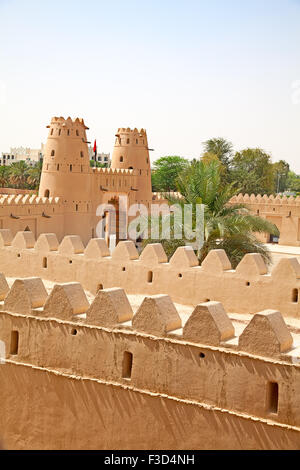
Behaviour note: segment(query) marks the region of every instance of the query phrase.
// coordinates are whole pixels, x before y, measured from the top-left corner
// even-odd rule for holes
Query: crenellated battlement
[[[14,279],[10,288],[4,276],[0,275],[0,339],[5,345],[5,362],[36,367],[44,371],[64,372],[65,379],[74,377],[100,381],[119,387],[133,388],[137,393],[161,395],[178,400],[193,401],[194,405],[208,403],[212,406],[222,408],[222,413],[237,415],[241,412],[250,419],[258,421],[268,419],[273,426],[288,425],[299,431],[300,417],[298,411],[300,404],[299,393],[289,395],[287,387],[291,385],[296,392],[300,389],[300,350],[299,346],[300,330],[292,334],[279,312],[272,310],[260,312],[242,323],[230,318],[220,302],[203,303],[188,311],[182,306],[174,303],[167,294],[136,297],[127,296],[123,288],[100,289],[94,298],[84,290],[80,283],[68,283],[46,286],[41,278]],[[249,386],[255,395],[262,388],[267,391],[270,383],[280,383],[279,412],[271,415],[264,397],[256,401],[248,399]],[[226,373],[225,398],[219,394],[219,383]],[[239,388],[231,388],[237,373],[239,377]],[[253,370],[261,370],[260,374],[253,374]]]
[[[103,328],[109,331],[114,331],[118,329],[128,335],[126,331],[144,335],[149,337],[170,338],[184,345],[189,343],[218,348],[235,351],[244,352],[267,359],[272,358],[290,363],[300,362],[300,348],[298,341],[294,341],[300,333],[300,329],[296,334],[291,334],[280,312],[273,310],[268,310],[256,313],[251,320],[245,321],[242,327],[236,331],[234,326],[239,324],[230,318],[220,302],[208,302],[198,305],[187,313],[186,309],[178,304],[174,304],[169,295],[163,294],[144,297],[139,304],[131,303],[123,288],[100,289],[93,299],[89,300],[85,291],[80,283],[55,284],[48,292],[41,278],[32,278],[16,279],[10,289],[4,275],[0,273],[0,311],[6,313],[26,316],[39,319],[55,320]]]
[[[145,129],[141,128],[142,129],[133,128],[135,129],[127,128],[118,128],[118,133],[127,134],[140,134],[142,136],[146,136],[146,133]]]
[[[240,204],[251,204],[255,205],[257,204],[268,205],[266,204],[275,205],[287,205],[289,206],[300,205],[300,196],[295,197],[293,196],[284,196],[276,195],[278,196],[270,195],[271,196],[265,195],[257,195],[252,194],[251,196],[247,194],[240,194],[233,197],[230,202]]]
[[[6,195],[0,196],[0,206],[10,206],[14,205],[15,206],[19,205],[19,206],[27,204],[34,205],[56,205],[62,203],[61,198],[57,197],[49,197],[51,198],[44,197],[40,197],[36,195],[32,195],[26,194],[28,195],[15,194],[17,195]]]
[[[36,242],[32,233],[28,243],[29,232],[20,232],[13,238],[9,231],[0,229],[0,270],[10,277],[22,277],[39,276],[50,281],[61,282],[80,282],[85,289],[95,294],[101,288],[122,287],[128,294],[157,295],[163,293],[169,295],[173,301],[194,306],[207,301],[221,301],[227,311],[239,314],[251,314],[268,309],[280,310],[284,317],[300,318],[300,265],[296,258],[282,259],[269,273],[262,257],[257,254],[247,254],[234,271],[224,250],[211,251],[200,267],[194,251],[189,247],[179,247],[168,263],[165,252],[160,244],[148,245],[139,256],[133,242],[129,241],[120,242],[111,255],[104,240],[100,239],[92,239],[85,247],[79,236],[66,236],[59,244],[55,234],[42,234]]]
[[[49,127],[48,125],[47,128],[51,128],[51,126],[62,127],[69,127],[67,128],[75,127],[73,128],[79,127],[77,126],[82,127],[87,130],[89,129],[85,124],[83,118],[78,118],[73,119],[69,116],[66,120],[64,117],[54,117],[51,119],[51,123]]]
[[[110,175],[133,175],[135,172],[136,171],[132,169],[118,168],[92,168],[93,173],[99,174]]]
[[[131,241],[120,242],[111,255],[104,239],[93,239],[85,246],[79,236],[65,236],[60,244],[53,233],[43,234],[36,240],[32,232],[19,232],[14,238],[8,230],[0,230],[0,273],[0,316],[0,344],[5,353],[0,367],[2,415],[5,419],[19,419],[21,409],[9,406],[11,398],[30,414],[28,429],[26,420],[25,446],[31,440],[38,446],[35,436],[42,420],[46,427],[45,435],[57,438],[60,420],[66,421],[63,444],[55,444],[54,438],[49,442],[55,447],[66,446],[65,441],[78,448],[111,446],[116,432],[104,442],[102,428],[112,429],[116,420],[120,447],[132,448],[145,442],[136,423],[151,422],[147,437],[147,446],[157,448],[156,439],[158,432],[154,427],[158,417],[167,415],[168,419],[161,422],[176,436],[173,447],[214,448],[221,442],[224,447],[232,449],[237,426],[241,431],[244,441],[234,441],[234,448],[281,448],[285,438],[284,448],[298,448],[300,427],[300,324],[294,319],[299,317],[300,265],[296,259],[283,259],[269,275],[260,254],[247,255],[233,271],[224,250],[211,251],[200,267],[193,250],[188,247],[180,247],[169,262],[161,244],[148,245],[140,255]],[[5,434],[17,446],[15,434],[10,423]],[[196,441],[191,441],[191,432],[182,433],[183,422],[187,430],[193,426]],[[67,418],[71,411],[76,417],[74,424]],[[81,410],[80,427],[75,423]],[[168,436],[161,446],[167,447]],[[214,430],[217,418],[219,431]],[[199,435],[197,428],[206,432]]]
[[[280,245],[300,246],[300,197],[273,195],[256,195],[240,194],[233,197],[230,201],[231,204],[243,204],[247,206],[253,214],[265,218],[276,225],[280,233],[279,242]],[[257,236],[264,242],[268,242],[272,241],[268,235],[261,234]]]

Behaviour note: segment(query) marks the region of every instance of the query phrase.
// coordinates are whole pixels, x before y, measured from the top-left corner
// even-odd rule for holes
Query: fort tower
[[[144,129],[119,128],[116,134],[116,139],[112,157],[111,168],[116,169],[116,168],[134,170],[135,177],[134,181],[135,201],[146,205],[150,203],[152,199],[151,172],[147,134]]]
[[[61,197],[64,201],[87,202],[91,199],[91,178],[89,158],[86,134],[86,127],[83,120],[78,118],[73,121],[70,117],[65,120],[63,117],[53,117],[49,127],[49,133],[46,147],[41,180],[39,191],[39,196],[44,197]]]

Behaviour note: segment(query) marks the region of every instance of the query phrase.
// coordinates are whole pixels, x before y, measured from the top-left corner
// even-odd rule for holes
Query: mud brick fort
[[[161,199],[151,193],[151,175],[147,137],[145,130],[118,129],[110,169],[90,169],[85,123],[79,119],[52,118],[49,130],[39,195],[5,194],[0,196],[0,346],[2,358],[0,366],[0,428],[3,447],[14,449],[300,449],[300,330],[299,313],[300,265],[296,258],[282,259],[269,272],[260,255],[248,253],[234,271],[223,249],[211,251],[201,266],[191,247],[179,247],[169,262],[161,244],[148,245],[139,255],[134,243],[117,236],[119,242],[112,252],[105,238],[96,238],[97,206],[105,201],[117,206],[119,193],[126,196],[128,202],[148,205]],[[281,233],[279,243],[296,245],[299,238],[300,203],[298,199],[257,197],[239,195],[232,202],[246,202],[252,211],[276,223]],[[118,218],[122,211],[117,207]]]

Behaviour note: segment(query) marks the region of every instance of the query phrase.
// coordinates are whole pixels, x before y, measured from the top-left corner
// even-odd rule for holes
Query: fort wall
[[[61,243],[56,240],[55,247],[49,245],[48,238],[56,235],[42,234],[36,243],[33,233],[29,242],[25,231],[19,233],[14,237],[8,230],[0,230],[0,271],[11,277],[24,277],[37,276],[56,282],[80,282],[85,289],[95,294],[100,288],[122,287],[130,294],[143,294],[147,295],[168,294],[176,302],[194,306],[205,301],[221,301],[227,311],[237,313],[252,313],[271,308],[281,311],[283,316],[299,318],[300,310],[300,266],[296,258],[282,259],[269,274],[260,254],[247,254],[234,271],[223,249],[211,251],[200,267],[194,252],[188,247],[179,248],[169,262],[160,244],[150,245],[139,255],[132,241],[120,242],[111,256],[103,239],[92,239],[85,247],[79,236],[66,236]]]
[[[1,382],[0,397],[1,408],[0,421],[3,443],[5,449],[29,450],[33,449],[82,450],[96,449],[109,450],[119,449],[170,450],[260,449],[265,450],[299,449],[299,432],[291,427],[276,425],[268,421],[249,419],[243,414],[225,413],[220,409],[170,397],[139,391],[127,386],[112,384],[88,378],[70,376],[59,371],[43,369],[24,364],[10,362],[0,367],[0,378]]]
[[[265,218],[276,225],[280,232],[279,244],[283,245],[300,246],[300,197],[289,196],[291,197],[277,195],[277,196],[257,195],[259,196],[244,194],[246,195],[240,194],[231,199],[231,203],[246,204],[253,214]],[[270,236],[260,234],[259,237],[263,242],[270,242]]]
[[[107,289],[98,292],[91,305],[79,283],[56,285],[48,295],[41,279],[17,279],[8,291],[2,278],[1,289],[5,288],[6,297],[0,305],[0,340],[6,344],[6,360],[0,367],[0,374],[3,378],[0,394],[1,412],[0,422],[4,433],[4,442],[11,448],[77,448],[218,449],[282,449],[299,448],[300,414],[300,353],[279,312],[271,311],[257,313],[240,334],[236,332],[221,304],[211,302],[197,306],[187,321],[182,321],[182,317],[168,296],[149,296],[134,313],[122,289]],[[151,311],[151,323],[149,319],[149,302]]]

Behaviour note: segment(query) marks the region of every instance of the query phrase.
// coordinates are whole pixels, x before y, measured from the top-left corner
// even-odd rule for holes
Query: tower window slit
[[[274,413],[277,414],[278,412],[279,391],[279,388],[278,383],[274,382],[270,382],[268,383],[267,396],[267,408],[270,413]]]
[[[12,331],[11,334],[10,352],[11,355],[16,355],[18,354],[19,340],[19,332],[17,331]]]
[[[125,351],[127,352],[124,352],[122,368],[122,377],[126,379],[131,379],[132,372],[133,358],[133,354],[129,352]]]

